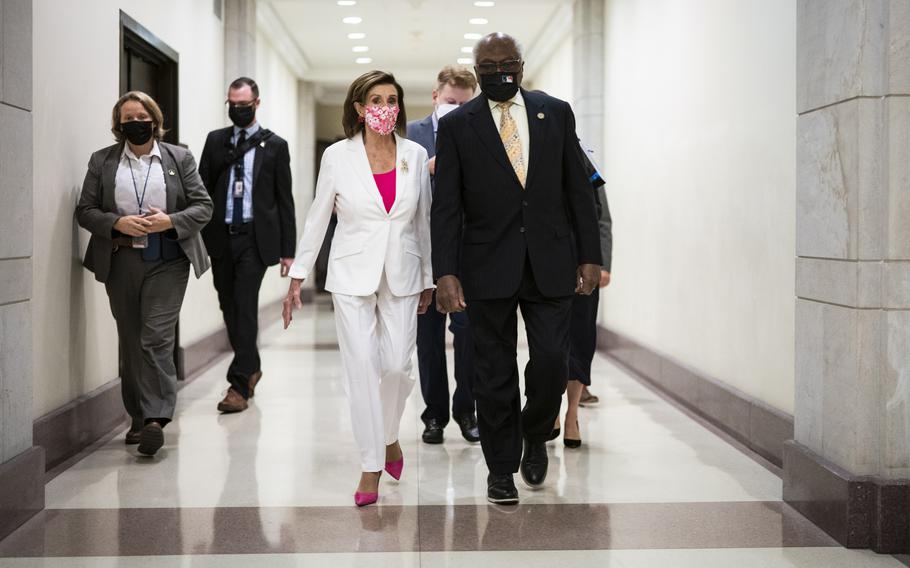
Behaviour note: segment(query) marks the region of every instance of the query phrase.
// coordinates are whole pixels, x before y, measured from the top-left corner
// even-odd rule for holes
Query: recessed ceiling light
[[[354,61],[358,64],[368,64],[372,62],[372,58],[366,57],[359,57]]]
[[[466,46],[461,48],[461,52],[467,54],[472,54],[473,52],[473,48],[471,47]]]
[[[362,17],[352,16],[350,17],[346,17],[342,19],[343,23],[348,24],[358,24],[362,22]]]
[[[479,7],[493,7],[495,6],[495,2],[491,1],[476,1],[475,3],[474,1],[474,6]],[[341,4],[340,0],[338,4]]]
[[[482,38],[482,34],[478,33],[468,33],[464,34],[464,39],[469,40],[478,40]]]
[[[354,32],[347,35],[348,39],[357,40],[366,38],[366,34],[361,32]]]
[[[463,65],[470,65],[474,62],[472,58],[458,58],[456,63]]]
[[[469,23],[475,25],[484,25],[488,24],[488,20],[485,18],[471,18],[470,20],[469,18]]]
[[[368,52],[370,47],[366,46],[355,46],[351,48],[353,52],[360,53]]]
[[[357,4],[356,0],[338,0],[337,3],[338,6],[353,6]]]

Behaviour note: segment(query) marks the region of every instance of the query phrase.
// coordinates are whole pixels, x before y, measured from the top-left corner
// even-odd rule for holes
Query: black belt
[[[242,235],[250,233],[252,230],[252,222],[248,222],[240,225],[228,224],[227,227],[228,234],[232,236],[237,235]]]

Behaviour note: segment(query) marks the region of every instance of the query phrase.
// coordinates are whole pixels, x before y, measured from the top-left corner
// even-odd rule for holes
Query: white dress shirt
[[[529,126],[526,104],[520,91],[510,101],[514,104],[510,107],[509,112],[516,124],[518,133],[522,147],[522,155],[526,170],[526,172],[530,163],[529,158],[530,139]],[[493,117],[494,123],[497,132],[500,132],[500,124],[502,112],[498,106],[500,103],[492,100],[488,100]]]
[[[163,169],[161,163],[161,151],[156,140],[149,154],[138,157],[130,150],[129,144],[125,144],[115,178],[115,201],[118,212],[122,216],[148,213],[153,205],[166,213],[166,187]],[[145,195],[143,200],[143,190],[145,186]],[[142,201],[141,212],[139,201]]]

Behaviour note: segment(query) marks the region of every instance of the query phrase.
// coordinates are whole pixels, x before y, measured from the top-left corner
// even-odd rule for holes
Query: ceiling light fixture
[[[356,0],[338,0],[337,3],[338,6],[346,6],[344,7],[353,6],[357,4]]]
[[[352,51],[356,53],[362,53],[370,51],[368,46],[354,46],[353,48],[352,46]]]
[[[476,1],[473,6],[485,8],[489,7],[493,7],[495,6],[495,2],[491,1]],[[338,3],[341,4],[341,2]]]
[[[485,25],[489,23],[487,19],[485,18],[471,18],[470,20],[469,18],[469,23],[473,25]]]
[[[343,23],[348,24],[358,24],[362,22],[362,18],[361,17],[353,16],[349,16],[351,17],[346,17],[342,19]]]
[[[372,62],[372,58],[366,57],[360,57],[354,61],[358,64],[368,64]]]
[[[457,58],[457,63],[461,65],[472,65],[474,62],[472,58]]]
[[[464,35],[464,39],[469,40],[478,40],[482,38],[482,34],[478,33],[465,33]]]
[[[473,52],[473,47],[470,47],[466,46],[461,48],[461,52],[467,54],[472,54]]]
[[[366,38],[366,34],[361,32],[354,32],[347,35],[348,39],[357,40]]]

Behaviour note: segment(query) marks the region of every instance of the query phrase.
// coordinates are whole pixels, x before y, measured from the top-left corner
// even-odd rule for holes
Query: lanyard
[[[139,215],[144,215],[143,206],[146,194],[147,186],[149,180],[151,168],[154,160],[154,156],[150,154],[150,158],[149,165],[141,196],[140,196],[132,166],[132,160],[128,155],[127,157],[129,162],[132,181],[139,211],[138,212]],[[141,159],[137,157],[137,161],[141,161]]]

